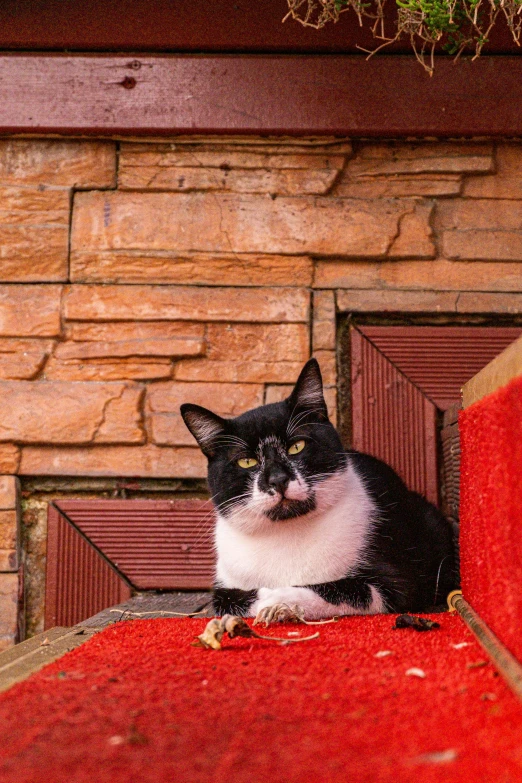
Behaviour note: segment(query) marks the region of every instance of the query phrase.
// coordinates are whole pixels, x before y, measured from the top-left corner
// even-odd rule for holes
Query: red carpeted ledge
[[[152,783],[230,781],[237,783],[302,783],[310,780],[330,783],[489,782],[514,783],[522,780],[522,710],[458,616],[437,615],[442,629],[425,633],[392,630],[392,616],[346,618],[319,628],[319,639],[287,646],[243,639],[226,640],[222,652],[207,651],[190,646],[193,638],[206,625],[204,620],[153,620],[118,623],[0,697],[0,780],[4,783]],[[305,634],[316,629],[288,625],[267,629],[268,634],[286,637],[292,630]],[[405,674],[412,666],[425,670],[425,679]],[[392,656],[374,657],[380,650],[392,650]]]
[[[522,661],[522,391],[522,378],[518,378],[464,410],[459,417],[462,456],[461,461],[460,541],[462,587],[464,596],[491,629],[518,659]]]

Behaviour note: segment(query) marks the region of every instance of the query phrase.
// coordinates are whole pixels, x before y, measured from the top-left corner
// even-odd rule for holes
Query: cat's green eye
[[[253,458],[243,458],[238,460],[237,459],[237,464],[242,468],[248,469],[253,467],[257,464],[257,460]]]
[[[288,449],[288,454],[293,455],[295,455],[301,452],[305,447],[305,441],[303,440],[299,440],[291,445]]]

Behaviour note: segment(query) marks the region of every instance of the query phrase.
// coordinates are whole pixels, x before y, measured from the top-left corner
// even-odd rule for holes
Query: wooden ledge
[[[410,55],[375,56],[368,61],[361,55],[119,55],[21,54],[0,54],[0,134],[49,134],[127,136],[221,133],[250,134],[332,135],[389,138],[433,136],[439,138],[485,136],[489,137],[522,136],[522,57],[483,56],[474,62],[464,57],[457,62],[445,57],[438,58],[432,79]]]
[[[7,690],[13,685],[25,679],[42,668],[88,640],[101,629],[76,627],[71,628],[61,627],[54,627],[7,650],[0,654],[0,692]]]
[[[501,387],[522,373],[522,337],[520,337],[487,365],[469,381],[465,385],[462,390],[463,406],[465,408]]]
[[[154,593],[141,593],[123,603],[105,610],[73,627],[52,627],[44,632],[0,653],[0,693],[23,680],[87,641],[95,634],[117,622],[132,620],[190,616],[200,618],[213,616],[210,606],[211,594],[207,592],[173,592],[160,594]]]

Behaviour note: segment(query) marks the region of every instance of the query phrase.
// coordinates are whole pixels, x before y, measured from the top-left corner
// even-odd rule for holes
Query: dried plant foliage
[[[408,39],[417,59],[429,73],[433,73],[435,62],[435,49],[438,45],[443,51],[458,57],[466,50],[474,52],[473,60],[480,55],[499,16],[503,16],[516,44],[520,45],[522,22],[522,0],[396,0],[397,18],[394,25],[385,19],[386,0],[374,0],[367,2],[360,0],[287,0],[289,10],[284,20],[290,17],[305,26],[321,29],[329,23],[338,21],[341,13],[348,11],[354,12],[361,26],[365,23],[369,24],[373,35],[378,43],[374,50],[367,52],[369,56],[399,40]]]
[[[285,645],[314,639],[320,636],[318,632],[310,636],[294,638],[281,638],[261,635],[252,629],[243,618],[231,615],[225,615],[220,618],[214,618],[208,622],[202,634],[197,637],[192,645],[206,649],[222,650],[221,641],[226,633],[230,639],[237,637],[266,640]]]

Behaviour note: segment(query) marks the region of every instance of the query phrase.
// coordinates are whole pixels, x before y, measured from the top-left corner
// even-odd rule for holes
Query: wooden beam
[[[247,55],[69,55],[5,54],[0,56],[0,133],[92,135],[160,135],[222,133],[241,134],[346,135],[362,137],[421,137],[522,136],[522,57],[483,57],[476,61],[439,58],[432,78],[409,56],[379,56],[367,61],[361,56]]]
[[[305,27],[290,19],[281,23],[288,9],[287,0],[211,0],[92,0],[1,0],[0,5],[0,50],[77,51],[150,52],[297,53],[362,54],[357,46],[372,50],[381,42],[372,37],[370,19],[361,26],[354,12],[343,13],[336,24],[330,23],[320,30]],[[484,51],[488,54],[518,54],[518,49],[504,19],[500,16],[489,35]],[[387,3],[384,8],[385,30],[389,35],[396,28],[397,8],[395,3]],[[411,53],[410,39],[406,35],[386,49],[386,54]]]
[[[465,384],[462,390],[463,406],[465,408],[505,385],[515,378],[522,374],[522,336],[508,347]]]

